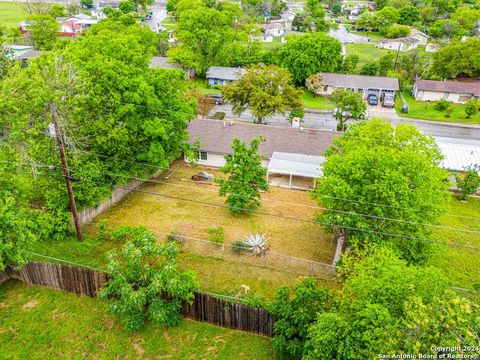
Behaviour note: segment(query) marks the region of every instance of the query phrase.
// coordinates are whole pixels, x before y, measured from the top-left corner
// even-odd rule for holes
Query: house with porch
[[[376,47],[381,49],[396,50],[394,51],[406,52],[415,49],[420,45],[421,41],[415,37],[409,36],[410,37],[405,37],[393,39],[380,39]]]
[[[323,80],[323,89],[318,93],[321,95],[331,95],[335,89],[348,89],[360,92],[364,98],[371,94],[376,94],[379,98],[382,94],[389,93],[395,94],[399,89],[399,85],[398,78],[375,76],[356,75],[329,73],[321,73]]]
[[[270,185],[295,189],[310,190],[315,186],[316,179],[323,176],[322,165],[325,160],[324,152],[331,145],[332,141],[337,134],[331,131],[325,131],[314,129],[293,128],[284,126],[272,126],[247,123],[210,120],[198,120],[191,121],[187,128],[190,145],[199,144],[197,159],[199,165],[214,167],[222,167],[225,163],[224,156],[231,153],[231,144],[236,137],[249,144],[252,139],[260,137],[265,140],[259,145],[259,152],[263,158],[262,164],[267,170],[267,179]]]

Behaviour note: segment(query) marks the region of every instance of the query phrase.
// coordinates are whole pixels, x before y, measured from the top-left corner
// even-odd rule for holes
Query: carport
[[[322,164],[325,162],[326,158],[322,156],[316,156],[300,154],[279,152],[273,152],[272,156],[268,165],[267,174],[267,181],[273,185],[293,189],[309,190],[315,187],[317,178],[323,176]]]

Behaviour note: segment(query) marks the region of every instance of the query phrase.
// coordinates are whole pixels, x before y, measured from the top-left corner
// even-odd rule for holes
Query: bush
[[[177,232],[177,231],[174,230],[170,232],[170,233],[167,237],[167,241],[169,242],[173,242],[178,244],[182,247],[186,240],[186,239],[184,235]]]
[[[478,99],[474,98],[472,98],[466,103],[465,107],[465,111],[467,115],[467,118],[469,118],[473,115],[477,114],[480,110],[480,102]]]
[[[223,112],[217,112],[213,115],[213,119],[218,120],[223,120],[225,117],[227,115]]]
[[[100,292],[100,297],[108,301],[108,311],[120,318],[128,331],[136,331],[143,328],[147,320],[155,325],[166,326],[177,325],[181,319],[181,308],[183,302],[191,303],[194,297],[194,292],[198,287],[198,282],[194,273],[190,271],[181,271],[177,269],[176,260],[178,254],[176,245],[172,243],[163,244],[158,242],[154,235],[142,227],[131,228],[123,227],[119,232],[127,241],[119,252],[113,251],[108,253],[108,263],[107,267],[108,281],[106,285]]]
[[[223,244],[225,240],[224,228],[220,226],[215,226],[217,227],[209,227],[207,230],[209,235],[208,238],[209,241],[220,244]]]
[[[237,255],[239,255],[244,252],[248,250],[248,248],[246,244],[241,240],[235,240],[232,244],[232,252]]]
[[[457,187],[460,191],[459,198],[462,200],[466,200],[468,196],[473,194],[480,189],[480,176],[479,174],[480,170],[480,166],[471,166],[461,175],[455,173],[456,184],[457,182]]]
[[[408,26],[402,25],[393,25],[382,30],[382,34],[384,35],[388,38],[398,38],[408,36],[410,33],[410,29]]]
[[[439,100],[440,101],[435,102],[434,106],[433,106],[435,110],[440,111],[445,111],[449,108],[450,104],[447,100],[443,99]]]

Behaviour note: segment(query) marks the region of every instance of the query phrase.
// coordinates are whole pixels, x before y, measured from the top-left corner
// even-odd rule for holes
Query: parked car
[[[369,94],[367,98],[367,103],[370,105],[374,105],[374,106],[378,105],[378,99],[377,95],[373,94]]]
[[[222,95],[220,94],[215,94],[212,93],[208,94],[209,97],[213,99],[216,105],[221,105],[223,104]]]
[[[395,106],[395,95],[390,93],[385,93],[384,95],[383,93],[382,105],[383,107],[392,108]]]

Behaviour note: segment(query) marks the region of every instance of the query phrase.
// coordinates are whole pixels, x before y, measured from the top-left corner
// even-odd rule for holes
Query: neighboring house
[[[428,43],[425,48],[425,51],[428,52],[434,52],[439,51],[437,50],[441,47],[437,44],[432,43]]]
[[[330,73],[322,73],[323,83],[323,88],[319,95],[331,95],[335,89],[348,89],[361,92],[364,97],[366,97],[371,94],[374,94],[380,97],[383,93],[391,93],[395,94],[395,92],[399,91],[399,83],[397,78],[374,76],[354,75]]]
[[[150,62],[149,67],[152,68],[174,69],[178,69],[183,70],[188,78],[193,79],[195,78],[195,68],[183,68],[179,63],[173,62],[170,58],[166,57],[153,57]]]
[[[16,45],[3,45],[6,50],[6,57],[11,60],[17,59],[20,56],[28,52],[29,51],[34,50],[34,46]]]
[[[21,61],[23,66],[25,67],[28,65],[28,61],[32,58],[39,56],[43,53],[44,53],[44,51],[34,50],[33,49],[25,52],[15,58],[17,61]]]
[[[206,79],[210,87],[214,87],[216,85],[226,85],[241,78],[248,70],[242,68],[222,67],[210,67],[206,73]]]
[[[480,79],[473,79],[470,81],[463,81],[457,80],[447,81],[419,80],[415,81],[412,93],[416,100],[423,101],[437,101],[443,99],[455,103],[465,103],[473,97],[478,98],[480,97]]]
[[[290,10],[285,10],[280,16],[283,21],[287,23],[289,22],[292,23],[296,16],[296,14],[295,12]]]
[[[421,41],[416,38],[412,37],[408,36],[410,37],[406,37],[394,39],[380,39],[376,47],[382,49],[386,49],[398,51],[403,52],[409,51],[417,48]]]
[[[98,23],[98,19],[94,18],[91,16],[83,14],[79,14],[67,18],[63,17],[60,17],[56,19],[60,26],[60,36],[65,37],[72,37],[81,34],[85,29],[90,27],[95,24]],[[24,34],[28,34],[29,21],[22,21],[20,24],[20,31]]]
[[[213,120],[192,120],[188,126],[189,140],[190,144],[199,144],[197,164],[215,167],[222,167],[225,163],[224,156],[231,153],[231,144],[236,137],[248,144],[253,138],[263,137],[264,141],[260,144],[259,151],[263,158],[262,165],[268,170],[267,179],[274,186],[303,189],[311,189],[315,183],[315,179],[323,175],[321,166],[325,159],[323,155],[325,151],[331,144],[336,134],[330,131],[295,129],[290,127],[261,125],[238,122],[225,122]]]
[[[291,24],[290,22],[290,26],[281,21],[271,21],[270,23],[264,24],[259,25],[265,35],[268,36],[279,37],[285,35],[287,31],[291,29]]]
[[[409,38],[413,38],[418,40],[418,45],[426,45],[429,39],[429,36],[426,34],[418,30],[419,29],[412,28]]]

